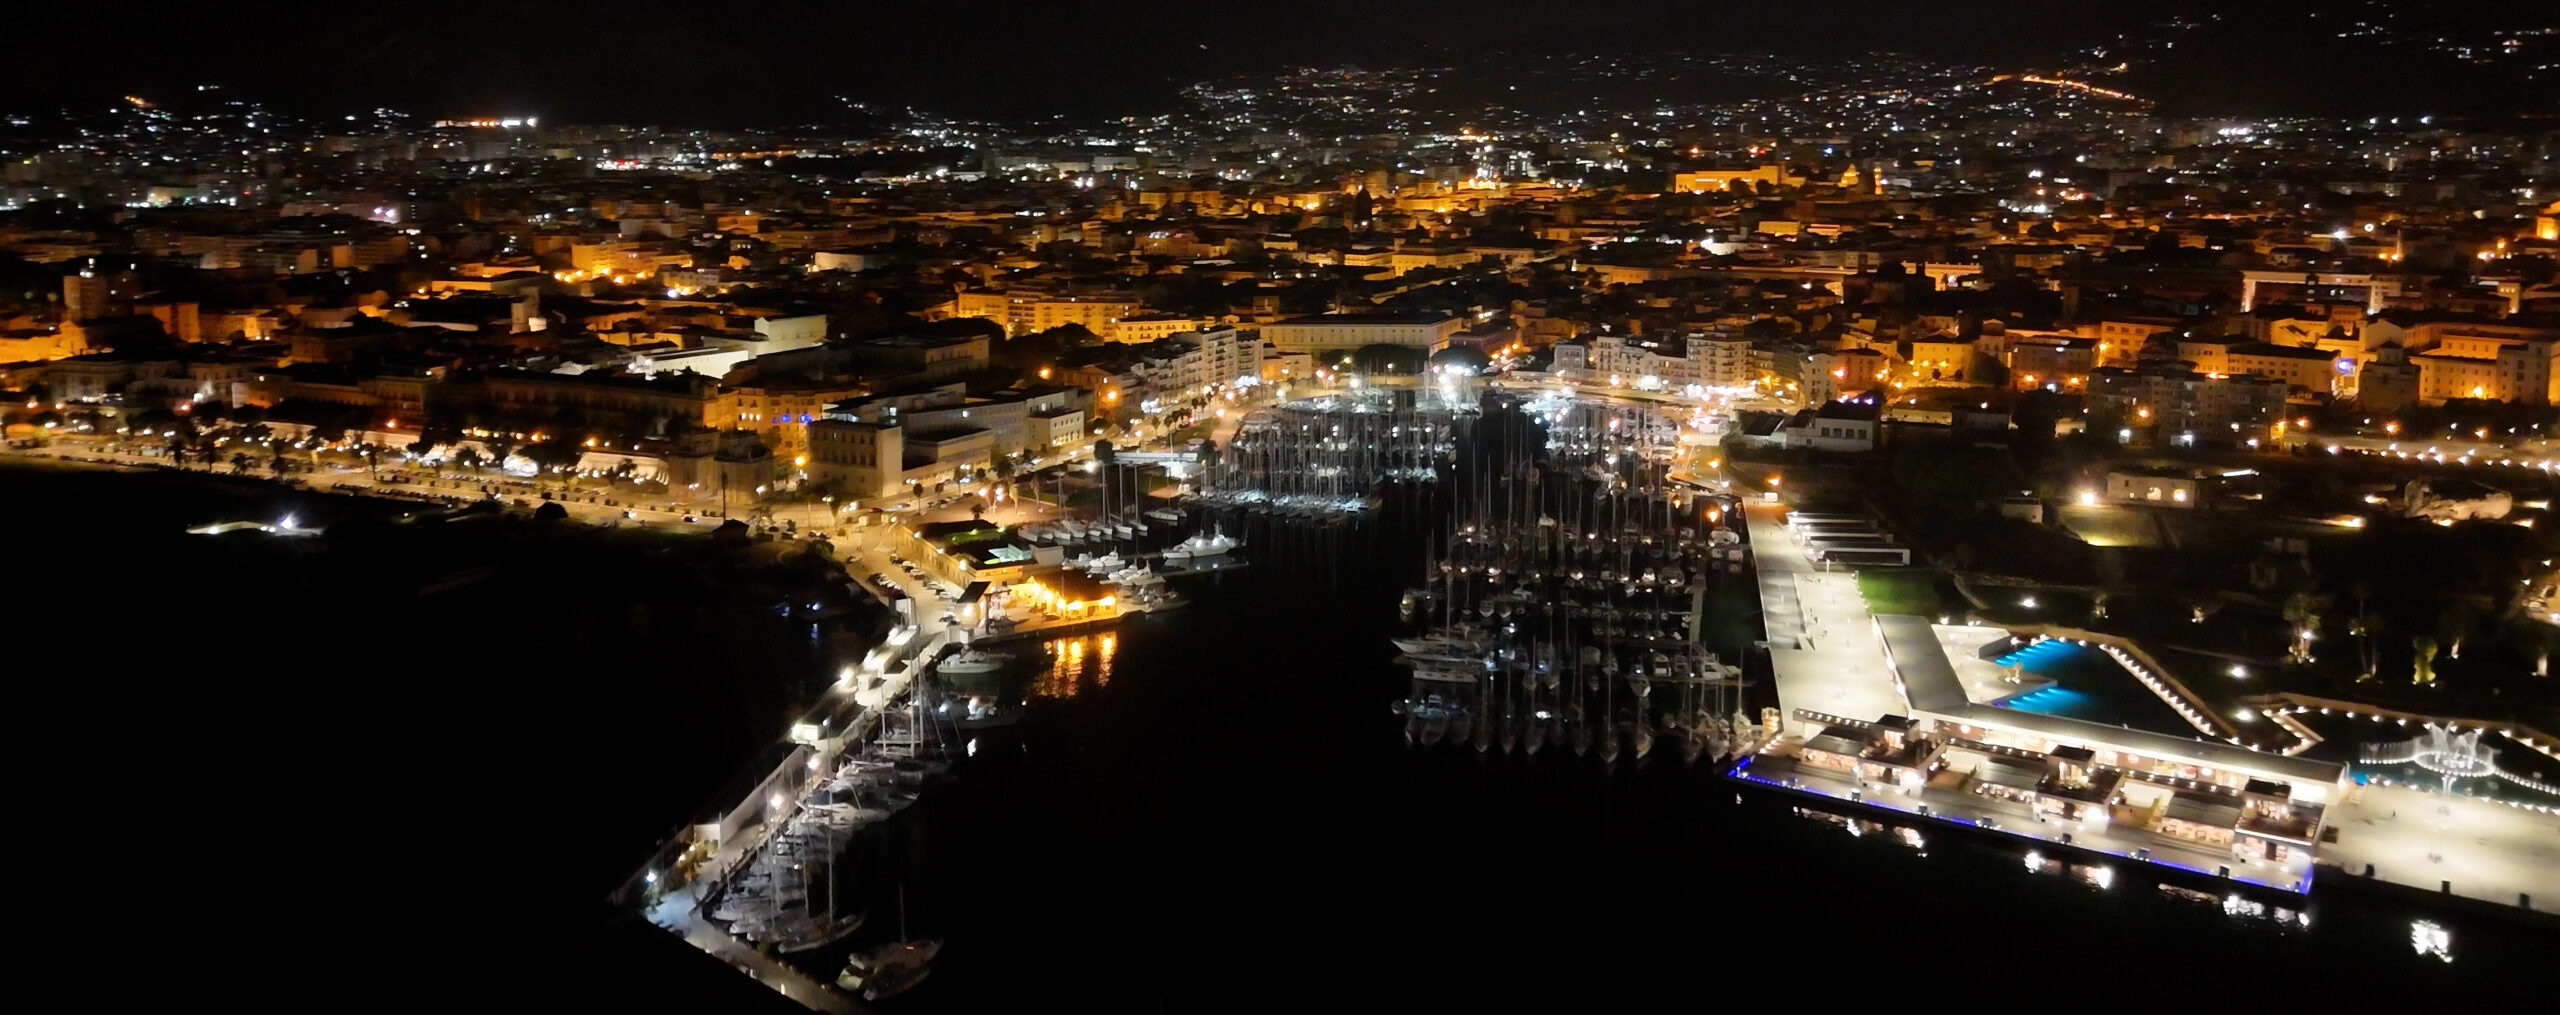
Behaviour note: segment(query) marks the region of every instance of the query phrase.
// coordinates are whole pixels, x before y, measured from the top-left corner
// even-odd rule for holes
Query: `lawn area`
[[[1868,569],[1857,572],[1859,588],[1871,611],[1878,614],[1901,614],[1935,617],[1947,611],[1948,598],[1940,593],[1940,574],[1934,570],[1922,568],[1901,569]]]

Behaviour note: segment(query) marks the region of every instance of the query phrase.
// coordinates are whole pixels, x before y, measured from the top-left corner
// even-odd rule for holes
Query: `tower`
[[[107,279],[96,276],[93,271],[85,270],[64,278],[62,299],[66,319],[75,321],[92,319],[107,316],[112,292]]]

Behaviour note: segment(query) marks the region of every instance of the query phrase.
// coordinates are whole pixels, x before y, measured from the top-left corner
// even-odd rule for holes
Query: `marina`
[[[1677,454],[1679,423],[1644,408],[1569,404],[1538,411],[1513,398],[1490,399],[1466,458],[1454,471],[1455,496],[1424,568],[1425,583],[1405,593],[1399,610],[1417,625],[1417,635],[1396,642],[1413,674],[1413,693],[1399,706],[1412,741],[1534,754],[1550,746],[1614,763],[1624,753],[1643,760],[1661,740],[1687,760],[1728,755],[1740,728],[1741,669],[1699,639],[1710,586],[1729,578],[1720,553],[1737,538],[1717,525],[1730,503],[1664,482]]]
[[[2026,846],[2023,868],[2103,892],[2140,870],[2166,905],[2204,899],[2228,917],[2302,928],[2331,813],[2360,799],[2343,766],[2196,736],[2230,731],[2139,651],[2001,629],[1867,614],[1852,570],[1815,558],[1868,524],[1851,516],[1806,516],[1796,534],[1784,509],[1735,496],[1696,467],[1702,416],[1645,404],[1497,392],[1416,443],[1373,456],[1321,440],[1264,449],[1272,457],[1336,455],[1326,486],[1280,485],[1276,497],[1186,495],[1140,512],[1149,526],[1053,522],[1023,538],[1027,570],[946,604],[952,615],[854,682],[865,705],[840,747],[812,746],[813,778],[788,796],[746,860],[728,863],[701,916],[733,939],[778,955],[843,953],[841,973],[807,972],[848,1003],[906,989],[938,960],[939,942],[842,947],[868,915],[830,910],[822,884],[839,872],[817,858],[873,821],[913,806],[928,774],[984,767],[983,746],[1039,735],[1041,710],[1085,687],[1110,687],[1114,635],[1076,635],[1180,598],[1170,580],[1240,569],[1247,529],[1265,569],[1274,550],[1319,549],[1381,526],[1418,535],[1419,581],[1392,594],[1391,659],[1405,691],[1388,702],[1404,750],[1415,756],[1612,773],[1669,753],[1733,785],[1793,802],[1784,814],[1911,848],[1939,838]],[[2168,709],[2150,732],[2097,726],[2050,704],[2062,666],[2077,695],[2114,679]],[[1362,436],[1398,440],[1395,402],[1375,399],[1324,409],[1372,428]],[[1720,616],[1737,599],[1758,600],[1766,627],[1737,628]],[[1026,685],[1014,682],[1035,642],[1049,670]]]
[[[1376,506],[1376,486],[1388,482],[1434,482],[1441,478],[1458,445],[1481,412],[1470,386],[1447,384],[1437,386],[1352,388],[1253,411],[1241,423],[1230,441],[1202,471],[1195,500],[1206,506],[1243,508],[1293,517],[1325,518],[1360,512]]]
[[[1731,783],[1720,766],[1661,757],[1604,767],[1595,757],[1409,746],[1388,707],[1413,687],[1392,640],[1414,634],[1397,609],[1449,509],[1401,488],[1360,523],[1341,527],[1249,519],[1226,530],[1251,542],[1251,567],[1178,581],[1193,605],[1160,618],[1126,618],[1105,628],[977,646],[1015,659],[993,682],[960,685],[940,700],[1022,693],[1014,720],[949,741],[950,767],[906,807],[860,829],[836,878],[835,912],[864,918],[844,939],[797,953],[741,940],[706,919],[677,932],[630,921],[662,950],[642,953],[670,972],[700,966],[704,986],[751,990],[813,1010],[970,1011],[1045,1004],[1090,1010],[1215,1008],[1277,957],[1321,941],[1346,953],[1341,975],[1387,982],[1381,998],[1492,1006],[1652,1004],[1667,998],[1658,971],[1679,968],[1715,938],[1676,930],[1636,936],[1531,931],[1650,924],[1701,895],[1738,907],[1855,907],[1888,896],[1997,907],[2001,918],[2053,928],[2086,948],[2132,953],[2166,943],[2313,976],[2392,976],[2463,997],[2536,960],[2550,936],[2442,900],[2432,885],[2403,894],[2362,891],[2344,871],[2324,871],[2307,897],[1954,825]],[[929,974],[902,993],[872,1002],[838,984],[851,956],[905,940],[942,940]],[[645,882],[634,847],[574,839],[582,811],[545,833],[566,843],[546,863],[592,854],[614,862],[582,883]],[[2386,829],[2393,807],[2408,841],[2372,861],[2424,865],[2433,807],[2369,796],[2370,817]],[[1410,976],[1415,967],[1465,969],[1470,956],[1518,967],[1497,981],[1454,983]],[[2296,719],[2334,741],[2349,740],[2342,705],[2310,701]],[[1409,905],[1418,884],[1496,885],[1491,897]],[[1187,931],[1139,953],[1058,947],[1061,940],[1161,940],[1167,926]],[[715,799],[741,803],[805,744],[787,749]],[[629,755],[652,758],[665,729],[634,708]],[[2441,931],[2452,962],[2410,948],[2413,924]],[[280,518],[277,506],[226,506],[206,518]],[[1395,920],[1343,920],[1382,899],[1403,907]],[[1798,815],[1797,806],[1873,822],[1867,830]],[[581,743],[562,771],[589,772],[593,754]],[[2497,734],[2502,767],[2526,768]],[[593,969],[546,948],[543,961]],[[488,927],[535,927],[514,916]],[[591,905],[603,893],[568,885]],[[910,929],[897,928],[902,890]]]
[[[0,456],[20,715],[105,738],[28,738],[37,863],[66,818],[146,784],[163,836],[102,836],[25,882],[92,1007],[147,986],[267,1008],[712,1013],[1662,1012],[1731,1005],[2087,1009],[2197,1005],[2545,1010],[2560,993],[2560,9],[2560,5],[2155,2],[2067,6],[1371,5],[531,5],[465,26],[391,6],[289,20],[266,8],[158,19],[61,4],[19,11],[16,95],[0,122]],[[185,909],[215,928],[143,954],[133,918]],[[243,60],[201,25],[236,26],[289,41]]]

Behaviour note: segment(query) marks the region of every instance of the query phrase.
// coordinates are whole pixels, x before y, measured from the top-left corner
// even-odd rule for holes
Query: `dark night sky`
[[[1410,0],[1226,2],[973,0],[685,3],[532,1],[505,5],[194,4],[182,20],[126,19],[84,4],[50,4],[10,13],[12,32],[25,40],[0,61],[0,111],[41,111],[68,103],[106,105],[127,91],[166,99],[207,81],[300,113],[329,114],[388,105],[421,115],[532,114],[555,120],[751,125],[827,115],[837,94],[964,115],[1141,112],[1164,106],[1181,83],[1295,63],[1390,62],[1433,47],[1524,52],[1669,49],[1854,53],[1889,47],[1934,57],[2013,66],[2037,66],[2163,6],[2071,0],[1851,1],[1783,5],[1665,0]],[[2304,4],[2234,4],[2280,40]],[[2256,73],[2239,64],[2179,79],[2178,86]]]

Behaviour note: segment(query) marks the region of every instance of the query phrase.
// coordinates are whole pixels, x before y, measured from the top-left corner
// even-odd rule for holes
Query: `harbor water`
[[[1536,757],[1408,746],[1392,706],[1410,686],[1390,641],[1440,507],[1405,488],[1359,519],[1333,523],[1224,516],[1252,567],[1177,580],[1189,606],[1069,638],[1017,643],[1009,683],[1029,702],[1013,725],[968,730],[952,775],[854,849],[849,900],[872,914],[853,945],[894,936],[901,888],[910,933],[947,941],[930,979],[883,1011],[1224,1011],[1413,1004],[1569,1011],[1829,995],[1889,982],[2077,997],[2158,964],[2203,983],[2278,982],[2304,997],[2546,998],[2560,934],[2505,919],[2317,888],[2307,902],[2267,895],[2265,911],[2161,891],[2144,871],[2029,870],[2022,845],[1925,830],[1912,837],[1810,816],[1664,751],[1610,768],[1555,747]],[[530,558],[456,594],[420,595],[420,583],[468,561],[422,568],[401,558],[398,534],[347,561],[284,538],[178,536],[187,525],[294,510],[323,525],[407,510],[204,479],[11,470],[13,532],[44,534],[27,607],[78,657],[30,682],[38,713],[71,725],[158,733],[52,755],[50,799],[141,792],[155,820],[113,834],[32,898],[101,973],[140,962],[179,988],[159,998],[258,996],[349,1010],[445,996],[574,1010],[797,1011],[720,963],[604,904],[605,894],[781,732],[791,692],[825,676],[821,649],[799,625],[691,602],[689,579],[653,572],[649,550]],[[2411,947],[2418,919],[2447,930],[2450,959]],[[102,780],[63,760],[104,755]]]
[[[1418,577],[1420,540],[1433,514],[1391,494],[1383,510],[1339,526],[1248,527],[1254,568],[1184,585],[1192,607],[1122,624],[1108,652],[1081,649],[1082,680],[1064,697],[1049,653],[1017,648],[1045,687],[1015,727],[979,732],[952,785],[927,796],[910,846],[909,903],[920,932],[949,938],[933,981],[905,1002],[920,1010],[1225,1010],[1290,1004],[1407,1003],[1574,1010],[1694,1003],[1779,977],[1811,997],[1843,962],[1910,977],[1982,984],[1986,960],[2024,970],[2105,955],[2199,964],[2198,983],[2265,975],[2466,997],[2528,997],[2545,986],[2536,967],[2560,936],[2506,921],[2338,892],[2222,898],[2166,890],[2135,863],[2099,875],[2061,862],[2030,872],[2024,845],[1923,828],[1917,837],[1857,833],[1663,752],[1608,768],[1556,746],[1536,757],[1408,746],[1390,705],[1407,691],[1408,671],[1393,663],[1399,591]],[[2422,918],[2449,929],[2454,961],[2412,950],[2411,923]],[[1891,940],[1909,947],[1858,955]]]

